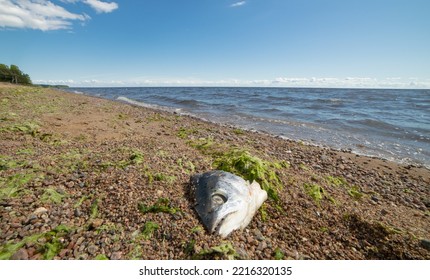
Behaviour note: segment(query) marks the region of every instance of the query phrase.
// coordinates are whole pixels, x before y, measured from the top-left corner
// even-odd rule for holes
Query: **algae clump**
[[[208,249],[203,249],[201,250],[197,253],[192,256],[192,259],[198,260],[205,259],[223,259],[232,260],[239,259],[239,256],[234,248],[231,243],[223,243],[219,245],[212,247]]]
[[[139,203],[138,206],[139,210],[144,214],[149,213],[157,213],[161,212],[165,213],[174,214],[181,210],[180,209],[175,207],[170,206],[170,202],[169,199],[165,198],[159,198],[155,204],[151,206],[148,206],[143,203]]]
[[[285,162],[273,162],[265,161],[256,156],[251,155],[248,151],[240,150],[233,150],[226,153],[214,161],[215,168],[241,176],[250,182],[255,181],[259,183],[262,188],[268,193],[268,197],[276,201],[279,201],[279,197],[278,190],[282,189],[283,186],[280,179],[275,171],[284,167],[289,167]]]

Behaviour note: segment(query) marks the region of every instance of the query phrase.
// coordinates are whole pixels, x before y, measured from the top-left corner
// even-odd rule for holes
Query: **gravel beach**
[[[287,140],[262,133],[214,124],[190,117],[57,90],[0,84],[0,259],[249,259],[430,259],[430,170],[419,166],[406,165]],[[205,230],[194,209],[193,192],[188,181],[191,175],[218,168],[219,162],[237,154],[246,155],[261,162],[276,179],[267,180],[275,195],[268,199],[245,230],[234,232],[225,239],[210,234]]]

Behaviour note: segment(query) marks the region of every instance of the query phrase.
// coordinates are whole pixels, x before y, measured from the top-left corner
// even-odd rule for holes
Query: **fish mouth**
[[[215,233],[215,232],[219,233],[221,227],[226,219],[234,213],[237,211],[235,211],[233,212],[227,213],[227,214],[213,225],[212,228],[211,233]]]

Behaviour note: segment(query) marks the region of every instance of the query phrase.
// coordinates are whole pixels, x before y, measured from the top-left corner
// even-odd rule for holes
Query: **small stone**
[[[85,238],[81,236],[82,237],[79,237],[75,244],[75,247],[77,247],[81,245]]]
[[[92,255],[95,255],[98,250],[98,247],[93,244],[91,245],[87,248],[88,253]]]
[[[66,194],[66,191],[62,188],[57,188],[56,190],[59,194],[64,195]]]
[[[91,223],[91,227],[93,228],[97,228],[101,226],[103,223],[104,222],[103,219],[94,219]]]
[[[424,239],[423,238],[420,242],[420,245],[424,248],[430,251],[430,240]]]
[[[79,254],[80,254],[78,250],[78,248],[75,248],[73,252],[73,257],[74,255],[75,259],[78,259],[79,258]]]
[[[380,215],[387,215],[388,213],[389,212],[384,209],[382,209],[380,213],[382,214]]]
[[[31,247],[27,249],[27,252],[30,259],[33,255],[35,255],[37,251],[36,248],[32,247]]]
[[[113,260],[121,260],[122,258],[122,252],[114,252],[113,254],[112,252],[110,259]]]
[[[34,202],[33,198],[31,197],[26,197],[28,198],[24,198],[22,201],[23,204],[30,204]]]
[[[268,247],[266,242],[264,240],[262,243],[261,241],[257,249],[257,250],[262,251]]]
[[[22,224],[21,226],[21,223],[11,223],[10,226],[12,228],[21,228]]]
[[[22,248],[20,249],[12,255],[11,260],[28,260],[29,256],[28,255],[27,249],[26,251],[24,248]]]
[[[41,253],[36,253],[38,254],[33,255],[31,259],[32,260],[41,260],[43,257]]]
[[[121,248],[121,244],[117,243],[115,243],[112,248],[113,251],[119,251]]]
[[[88,254],[84,253],[83,253],[79,255],[77,259],[82,260],[87,260],[88,258]]]
[[[269,251],[271,250],[264,250],[264,256],[267,260],[268,259],[272,258],[272,252]]]
[[[245,260],[250,258],[248,253],[245,249],[238,247],[240,248],[235,248],[235,250],[239,258],[240,259]]]
[[[80,217],[82,214],[79,208],[76,208],[74,211],[74,216],[76,217]]]
[[[59,254],[59,257],[62,259],[64,259],[65,255],[70,251],[67,249],[62,249]]]
[[[330,158],[329,157],[325,155],[321,155],[320,160],[323,162],[329,162],[330,160]]]
[[[265,238],[259,229],[255,229],[254,231],[254,235],[257,240],[259,241],[263,241]]]
[[[32,214],[36,216],[37,216],[47,213],[48,211],[47,209],[43,207],[40,207],[36,209]]]

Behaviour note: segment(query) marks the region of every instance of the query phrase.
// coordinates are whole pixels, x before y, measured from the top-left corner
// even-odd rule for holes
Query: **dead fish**
[[[233,230],[239,229],[243,229],[247,226],[258,209],[267,198],[267,192],[261,189],[260,185],[256,182],[249,183],[242,178],[231,173],[219,170],[215,170],[200,174],[193,175],[191,178],[191,184],[195,189],[196,204],[195,209],[207,229],[211,233],[216,233],[220,235],[224,238],[230,234]]]

